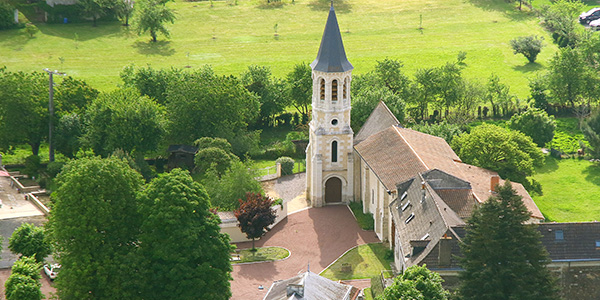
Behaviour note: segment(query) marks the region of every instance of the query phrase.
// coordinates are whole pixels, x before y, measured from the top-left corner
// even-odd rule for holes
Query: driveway
[[[256,300],[263,299],[273,281],[286,279],[305,271],[310,263],[310,270],[315,273],[319,273],[347,250],[357,245],[368,243],[379,242],[374,232],[361,230],[346,205],[338,205],[319,208],[312,208],[291,214],[277,225],[260,240],[256,242],[256,247],[271,246],[279,246],[291,250],[291,256],[287,259],[282,261],[242,265],[234,265],[232,275],[233,279],[231,286],[233,295],[231,299]],[[236,244],[239,249],[252,247],[250,242]],[[262,290],[257,289],[261,284],[265,288]]]

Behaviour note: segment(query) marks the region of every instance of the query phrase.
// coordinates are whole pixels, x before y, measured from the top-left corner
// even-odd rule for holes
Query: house
[[[193,170],[195,166],[194,157],[199,148],[189,145],[169,145],[167,152],[169,153],[168,162],[168,169],[170,170],[178,167],[189,170]]]
[[[311,299],[328,300],[352,300],[359,299],[360,290],[350,285],[335,282],[312,272],[308,271],[288,279],[274,282],[263,299],[264,300],[307,300]]]

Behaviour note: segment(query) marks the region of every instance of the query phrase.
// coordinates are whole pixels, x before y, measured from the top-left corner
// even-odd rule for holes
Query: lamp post
[[[54,148],[52,142],[53,120],[54,113],[53,96],[54,92],[53,85],[53,74],[62,75],[66,75],[66,73],[63,73],[56,70],[52,71],[47,68],[43,69],[49,74],[49,134],[48,138],[49,148],[49,162],[54,162]]]

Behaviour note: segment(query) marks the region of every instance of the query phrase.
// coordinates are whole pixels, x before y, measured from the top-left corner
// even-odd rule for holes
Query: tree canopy
[[[172,10],[166,6],[167,0],[141,0],[136,3],[136,7],[135,22],[138,34],[139,35],[147,32],[150,34],[152,43],[157,41],[157,35],[160,33],[167,37],[171,36],[168,30],[165,26],[165,23],[170,22],[172,25],[175,21],[176,17]]]
[[[133,151],[141,153],[156,150],[165,133],[165,116],[163,107],[146,96],[140,96],[138,92],[132,89],[122,89],[102,94],[89,106],[86,115],[86,128],[85,139],[97,155],[107,156],[115,150],[120,149],[130,153]]]
[[[309,118],[309,108],[312,102],[312,71],[308,63],[301,63],[295,65],[293,70],[286,75],[287,89],[287,95],[290,99],[291,103],[307,121]]]
[[[556,127],[556,123],[553,116],[549,116],[544,110],[533,108],[531,108],[526,111],[517,115],[513,115],[510,121],[510,128],[519,131],[532,138],[533,142],[539,147],[543,147],[554,138],[554,131]]]
[[[90,157],[72,161],[66,165],[56,179],[58,187],[53,194],[54,204],[50,215],[48,224],[59,255],[57,260],[63,267],[56,285],[60,299],[96,299],[127,298],[129,290],[125,287],[133,273],[130,261],[131,252],[136,248],[140,218],[137,211],[136,194],[140,189],[144,179],[121,159]]]
[[[460,158],[466,163],[470,164],[498,172],[500,176],[516,181],[525,182],[527,176],[532,175],[534,171],[534,166],[542,163],[543,157],[541,151],[533,142],[531,138],[520,132],[506,129],[490,124],[483,124],[472,129],[470,133],[463,133],[453,138],[452,147]]]
[[[38,227],[30,223],[23,223],[14,231],[9,240],[9,248],[12,252],[21,256],[33,257],[38,262],[42,262],[47,256],[51,254],[51,246],[43,227]]]
[[[6,300],[40,300],[44,298],[40,288],[41,288],[40,275],[40,264],[33,258],[23,256],[15,262],[11,269],[11,274],[5,283],[5,294]]]
[[[540,242],[540,235],[534,225],[523,224],[530,218],[529,212],[523,203],[521,198],[507,181],[504,185],[497,188],[497,195],[490,198],[479,207],[472,215],[467,224],[465,236],[461,245],[462,258],[461,265],[464,271],[459,274],[461,280],[460,293],[464,300],[537,299],[559,299],[554,279],[549,270],[546,266],[549,262],[548,254]]]
[[[597,158],[600,157],[600,110],[596,110],[581,122],[581,128],[584,135],[587,141],[589,142],[590,146],[588,149],[590,154]]]
[[[223,175],[219,177],[217,171],[213,169],[209,169],[208,173],[201,181],[209,195],[212,206],[224,211],[230,211],[236,209],[239,205],[238,199],[244,199],[247,192],[259,193],[263,192],[262,187],[258,181],[254,179],[255,175],[253,171],[249,169],[249,166],[239,161],[233,161],[231,166]]]
[[[276,213],[272,209],[273,200],[269,197],[263,196],[259,193],[246,193],[246,200],[239,199],[240,204],[238,209],[234,211],[234,213],[239,223],[240,230],[245,233],[247,238],[252,239],[252,249],[256,249],[254,243],[256,239],[261,237],[269,230],[268,226],[272,225],[275,221],[276,217]]]
[[[443,280],[439,274],[431,271],[425,266],[413,266],[408,268],[400,275],[395,278],[393,284],[385,289],[382,295],[376,298],[378,300],[447,300],[449,296],[449,292],[442,287]]]
[[[229,299],[231,295],[229,285],[231,268],[229,237],[225,234],[220,233],[220,220],[218,216],[209,211],[210,204],[206,193],[200,184],[196,183],[187,172],[180,169],[174,169],[169,173],[165,173],[154,179],[140,195],[140,214],[145,217],[141,225],[137,255],[141,299]]]

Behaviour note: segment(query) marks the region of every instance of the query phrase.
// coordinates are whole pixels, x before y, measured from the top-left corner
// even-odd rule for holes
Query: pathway
[[[256,242],[256,247],[271,246],[279,246],[291,250],[291,256],[284,261],[243,265],[234,265],[232,274],[233,280],[231,284],[233,295],[232,299],[255,300],[262,299],[274,281],[289,278],[305,271],[309,263],[311,271],[318,273],[349,249],[357,245],[368,243],[379,242],[374,232],[361,230],[346,205],[342,205],[302,210],[288,216],[288,218],[277,225],[260,240]],[[238,248],[242,249],[251,247],[251,242],[237,244]],[[259,291],[261,285],[265,288]]]

